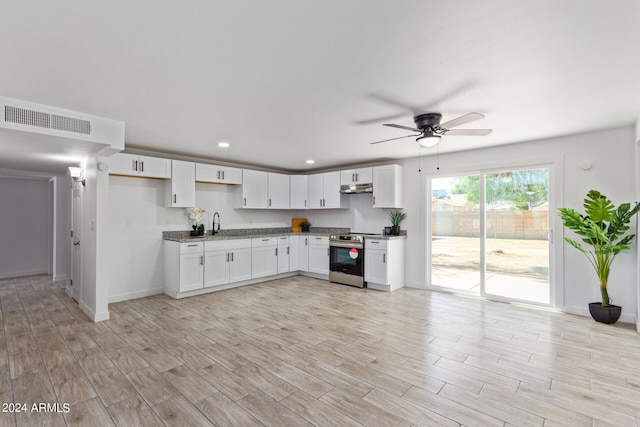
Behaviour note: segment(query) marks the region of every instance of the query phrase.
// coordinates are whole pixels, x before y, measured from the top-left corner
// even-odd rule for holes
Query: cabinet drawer
[[[329,243],[329,237],[327,236],[309,236],[309,244],[312,245],[328,245]]]
[[[278,240],[278,245],[288,245],[289,243],[289,236],[281,236],[277,238]]]
[[[377,249],[386,250],[387,248],[387,240],[373,239],[369,239],[365,238],[365,249]]]
[[[252,241],[252,247],[275,246],[277,246],[278,242],[278,238],[276,237],[270,237],[268,238],[253,238]]]
[[[247,249],[251,249],[251,239],[239,239],[237,240],[229,240],[207,241],[206,240],[204,248],[205,252],[207,251],[222,250],[233,250],[246,248]]]
[[[204,246],[204,242],[196,242],[192,243],[182,243],[180,246],[180,252],[181,254],[203,252]]]

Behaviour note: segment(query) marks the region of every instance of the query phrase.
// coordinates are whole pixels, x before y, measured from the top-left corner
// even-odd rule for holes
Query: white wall
[[[0,277],[14,277],[35,274],[46,274],[50,268],[52,236],[50,225],[51,212],[49,203],[50,189],[48,180],[23,178],[0,178],[0,244]]]
[[[561,158],[564,176],[558,176],[556,182],[563,187],[557,190],[564,195],[564,200],[557,200],[557,205],[582,209],[583,198],[589,189],[597,189],[612,199],[615,204],[636,200],[637,194],[635,179],[635,147],[634,128],[630,127],[483,149],[440,155],[440,171],[436,171],[436,159],[432,156],[422,158],[422,173],[418,173],[418,159],[410,159],[404,162],[405,211],[409,214],[403,225],[408,231],[406,267],[406,279],[408,284],[418,287],[425,287],[424,258],[425,201],[423,179],[425,175],[445,175],[451,171],[472,170],[499,164],[534,162],[538,159]],[[559,308],[568,312],[588,315],[587,303],[600,300],[597,277],[583,255],[565,243],[561,256],[563,271]],[[637,254],[635,248],[631,253],[621,254],[614,262],[609,282],[609,291],[614,303],[623,306],[621,321],[634,322],[636,312],[637,290]],[[583,162],[591,162],[592,168],[586,171],[580,168]],[[562,226],[557,226],[555,238],[562,239]],[[456,143],[453,138],[442,143]]]

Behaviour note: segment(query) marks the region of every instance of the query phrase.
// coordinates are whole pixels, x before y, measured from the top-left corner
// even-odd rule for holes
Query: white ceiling
[[[441,112],[445,121],[474,110],[487,116],[464,127],[494,128],[488,137],[444,137],[439,150],[446,152],[630,125],[640,115],[640,3],[636,0],[529,0],[460,0],[447,2],[432,0],[227,0],[114,0],[106,2],[59,0],[54,2],[18,1],[2,3],[0,95],[124,121],[126,122],[126,146],[296,171],[416,156],[420,148],[412,138],[374,145],[368,143],[409,133],[380,125],[388,121],[413,127],[412,115],[417,112]],[[0,168],[51,169],[66,167],[70,160],[35,162],[39,156],[77,157],[78,144],[50,144],[40,139],[30,143],[8,131],[0,132]],[[232,143],[228,150],[216,147],[221,139]],[[305,159],[315,159],[315,166],[305,165]],[[422,150],[424,156],[435,152],[436,148]]]

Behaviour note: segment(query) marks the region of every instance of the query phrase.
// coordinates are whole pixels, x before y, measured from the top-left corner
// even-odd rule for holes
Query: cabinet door
[[[166,201],[165,206],[170,207],[191,207],[195,206],[195,163],[175,160],[172,160],[172,178],[165,184],[169,190],[166,193]]]
[[[323,184],[324,190],[324,198],[323,207],[328,208],[340,208],[341,195],[340,194],[340,172],[329,172],[324,174]]]
[[[290,178],[290,209],[308,209],[308,177],[305,175],[291,175]]]
[[[359,168],[361,169],[356,169],[354,170],[356,182],[360,184],[371,183],[373,182],[373,168]]]
[[[290,268],[290,256],[289,241],[288,237],[286,242],[279,242],[278,247],[278,273],[284,273],[289,272]]]
[[[138,176],[138,155],[131,154],[125,153],[117,153],[109,158],[109,174],[113,175],[117,175]]]
[[[387,276],[386,251],[381,250],[365,249],[365,281],[383,285],[387,285]]]
[[[274,173],[268,173],[268,208],[273,209],[290,209],[289,200],[290,196],[289,191],[289,176],[284,174]]]
[[[238,168],[224,166],[220,166],[220,172],[221,182],[228,184],[242,184],[242,180],[243,178],[242,173],[242,169]]]
[[[308,176],[308,204],[310,208],[320,208],[323,206],[324,192],[324,174],[315,174]]]
[[[204,261],[205,265],[204,272],[204,287],[216,286],[229,283],[229,271],[228,252],[225,250],[216,250],[212,251],[208,251],[204,253]]]
[[[252,253],[251,248],[247,247],[247,248],[234,249],[230,251],[230,262],[229,264],[230,268],[229,279],[231,284],[232,283],[252,279]]]
[[[388,166],[373,167],[373,207],[378,208],[403,208],[403,191],[402,184],[403,180],[402,173],[402,167],[398,165],[388,165]]]
[[[352,184],[356,182],[355,174],[355,170],[351,169],[349,170],[344,170],[340,172],[340,179],[341,185],[347,185]]]
[[[298,271],[309,271],[309,236],[300,236],[298,244],[298,258],[299,266]]]
[[[297,271],[300,269],[299,266],[300,261],[299,260],[299,244],[301,236],[289,236],[289,271]]]
[[[196,181],[201,182],[208,182],[215,183],[220,182],[220,171],[219,166],[215,165],[208,164],[196,163]]]
[[[267,208],[268,190],[268,173],[261,171],[249,170],[244,169],[243,174],[242,195],[243,195],[242,208]]]
[[[139,156],[138,161],[138,171],[140,176],[156,178],[172,178],[171,163],[170,159],[159,158],[146,156]]]
[[[256,247],[252,248],[252,278],[259,278],[277,274],[278,266],[276,253],[277,249],[277,246],[266,246],[262,247]]]
[[[181,254],[180,259],[180,284],[179,291],[181,292],[203,288],[204,256],[202,252],[198,253],[191,253]]]
[[[309,247],[309,272],[325,275],[329,274],[329,245],[317,245],[311,244]]]

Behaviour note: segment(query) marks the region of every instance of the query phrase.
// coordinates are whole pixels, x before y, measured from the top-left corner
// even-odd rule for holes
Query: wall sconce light
[[[75,183],[80,183],[84,186],[86,185],[86,181],[84,177],[82,177],[82,168],[80,167],[69,167],[70,174],[72,178]]]

